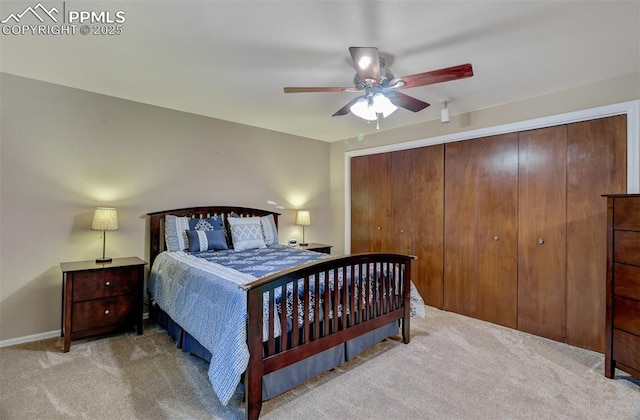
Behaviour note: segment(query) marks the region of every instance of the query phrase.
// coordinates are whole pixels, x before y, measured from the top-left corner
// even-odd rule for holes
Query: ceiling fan
[[[348,103],[331,116],[338,116],[345,115],[351,112],[360,117],[369,121],[378,120],[380,115],[386,117],[400,107],[417,112],[431,105],[428,103],[400,92],[398,90],[423,86],[466,78],[473,76],[472,64],[465,64],[402,77],[396,79],[390,69],[386,68],[384,59],[379,56],[378,49],[374,47],[350,47],[349,50],[357,72],[354,77],[353,82],[354,86],[348,87],[284,87],[284,93],[335,92],[359,92],[363,94]]]

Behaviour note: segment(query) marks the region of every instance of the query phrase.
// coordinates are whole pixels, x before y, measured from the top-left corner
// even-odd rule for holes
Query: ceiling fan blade
[[[333,114],[332,116],[340,116],[348,114],[350,111],[350,107],[358,101],[361,97],[356,97],[356,98],[352,100],[340,109]]]
[[[403,89],[435,84],[469,77],[473,76],[472,64],[465,64],[451,67],[408,76],[400,78],[405,84],[404,86],[398,87],[398,89]]]
[[[324,92],[338,92],[349,91],[353,90],[353,87],[284,87],[284,93],[303,93]]]
[[[372,84],[380,82],[380,60],[379,58],[378,49],[374,47],[350,47],[349,50],[359,77],[362,81],[367,82]]]
[[[431,105],[430,104],[400,92],[395,91],[393,92],[384,93],[394,105],[407,109],[413,112],[417,112],[422,110]]]

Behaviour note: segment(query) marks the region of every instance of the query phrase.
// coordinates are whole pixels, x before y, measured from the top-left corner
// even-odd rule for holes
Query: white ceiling
[[[0,71],[99,93],[282,132],[332,142],[375,131],[375,127],[352,115],[337,117],[330,116],[354,97],[355,93],[283,93],[284,86],[350,86],[355,71],[350,60],[348,46],[377,46],[396,77],[472,62],[475,74],[472,78],[402,91],[433,105],[417,114],[401,109],[381,122],[381,131],[439,118],[440,99],[452,97],[451,114],[481,109],[640,71],[640,1],[319,1],[127,1],[111,2],[42,0],[43,6],[69,10],[125,12],[122,35],[0,35]],[[38,0],[11,2],[0,2],[0,20],[37,4]]]

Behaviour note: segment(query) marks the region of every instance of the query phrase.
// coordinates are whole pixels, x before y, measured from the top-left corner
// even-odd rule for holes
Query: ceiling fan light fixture
[[[373,108],[375,112],[383,115],[383,119],[390,115],[398,109],[383,93],[379,92],[373,96]]]
[[[369,102],[367,98],[363,96],[356,101],[350,108],[351,113],[359,117],[368,121],[373,121],[377,120],[377,115],[373,108],[369,106]]]
[[[385,118],[397,110],[397,108],[383,93],[379,92],[371,97],[370,101],[368,97],[364,96],[360,98],[350,107],[350,111],[357,116],[368,121],[374,121],[378,119],[378,114],[382,114],[382,117]]]

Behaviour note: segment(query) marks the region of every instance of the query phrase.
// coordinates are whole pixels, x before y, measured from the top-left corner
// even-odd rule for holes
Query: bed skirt
[[[377,329],[305,359],[263,376],[262,383],[262,401],[268,400],[301,384],[320,374],[356,357],[357,355],[388,337],[399,335],[399,322],[395,321]],[[159,307],[154,307],[154,321],[167,331],[168,335],[172,337],[177,347],[186,352],[201,358],[209,362],[211,358],[211,353],[163,311]]]

